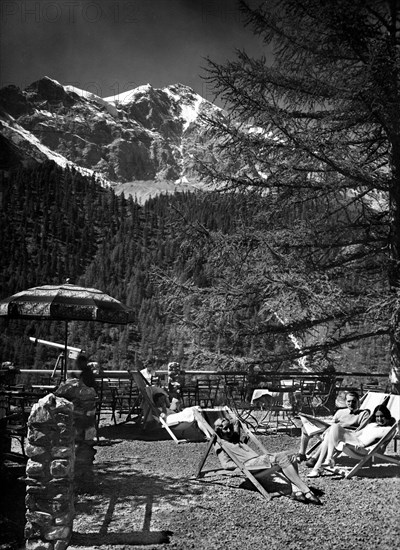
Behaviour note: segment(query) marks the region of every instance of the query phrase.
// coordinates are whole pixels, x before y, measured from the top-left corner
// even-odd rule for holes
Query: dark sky
[[[0,56],[0,87],[11,83],[23,88],[43,76],[48,76],[64,84],[71,84],[105,97],[149,83],[155,87],[161,87],[178,82],[191,86],[200,94],[211,100],[212,92],[200,77],[204,74],[205,56],[219,62],[234,58],[236,48],[243,48],[256,57],[266,52],[260,40],[245,28],[235,0],[3,0],[0,4],[1,13]]]

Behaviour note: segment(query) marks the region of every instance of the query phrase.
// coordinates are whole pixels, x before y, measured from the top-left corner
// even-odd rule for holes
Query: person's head
[[[234,432],[234,428],[233,424],[229,419],[225,418],[219,418],[215,421],[214,425],[214,429],[218,436],[224,439],[230,439],[232,436]]]
[[[102,373],[103,369],[99,362],[95,361],[90,361],[92,362],[88,362],[87,366],[94,374],[99,375]]]
[[[375,422],[381,426],[390,426],[395,423],[395,419],[392,417],[390,412],[386,405],[381,404],[376,407],[372,415],[371,414],[370,422]]]
[[[168,370],[170,371],[174,371],[179,370],[180,364],[177,362],[172,362],[168,363]]]
[[[345,399],[346,405],[350,411],[354,411],[354,410],[358,409],[359,403],[359,397],[357,392],[353,391],[350,391],[346,393]]]
[[[151,373],[155,373],[155,365],[150,361],[148,360],[143,363],[144,370],[145,369]]]
[[[77,366],[80,370],[79,379],[88,387],[92,388],[97,389],[97,385],[95,376],[89,364],[87,359],[85,355],[80,355],[77,359]]]
[[[86,369],[88,365],[88,361],[87,357],[83,354],[79,354],[76,358],[76,365],[77,369],[82,370]]]
[[[153,397],[153,401],[156,406],[161,408],[165,406],[167,406],[167,398],[165,394],[160,392],[159,393],[155,393]]]

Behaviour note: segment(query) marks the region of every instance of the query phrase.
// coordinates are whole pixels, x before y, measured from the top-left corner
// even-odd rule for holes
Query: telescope
[[[70,358],[76,358],[76,356],[80,353],[84,353],[83,349],[66,345],[45,340],[37,338],[31,337],[29,337],[30,341],[34,343],[34,345],[41,344],[56,348],[63,350],[67,349],[68,350],[68,354]]]

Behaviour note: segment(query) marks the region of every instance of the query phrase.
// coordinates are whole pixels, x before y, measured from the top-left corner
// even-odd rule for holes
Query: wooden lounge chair
[[[363,428],[369,421],[369,417],[377,406],[381,404],[386,404],[391,396],[387,393],[369,392],[364,395],[360,402],[360,410],[368,411],[369,416],[354,430],[357,431]],[[315,423],[316,427],[321,426],[321,430],[317,431],[315,434],[318,439],[318,441],[311,446],[307,453],[309,458],[315,450],[319,447],[322,441],[325,430],[329,428],[332,425],[317,418],[314,420],[312,416],[300,412],[299,416],[302,416],[312,423]],[[322,429],[325,424],[326,428]]]
[[[353,445],[347,444],[343,445],[342,452],[352,458],[354,458],[359,462],[344,476],[347,480],[352,477],[367,463],[372,459],[379,458],[380,460],[400,466],[400,459],[384,454],[387,446],[397,433],[399,433],[400,427],[400,420],[390,428],[392,429],[376,443],[366,448],[356,449]]]
[[[177,443],[183,443],[189,441],[201,441],[205,439],[205,429],[199,429],[199,423],[193,414],[197,411],[197,407],[190,408],[186,408],[175,414],[169,414],[167,418],[164,418],[154,402],[154,395],[158,393],[163,393],[168,397],[167,393],[162,387],[150,385],[139,371],[133,371],[132,377],[143,399],[142,405],[143,413],[141,420],[142,428],[148,429],[155,424],[165,429],[172,439]]]
[[[345,444],[341,450],[344,453],[351,458],[355,458],[358,462],[345,476],[346,480],[352,477],[365,465],[377,458],[385,462],[394,464],[400,466],[400,459],[385,454],[385,451],[388,445],[400,432],[400,395],[387,395],[387,393],[384,401],[392,416],[396,421],[388,433],[379,440],[369,447],[358,449],[349,444]]]
[[[198,413],[202,418],[197,421],[202,422],[208,433],[208,437],[209,441],[206,450],[199,463],[195,476],[197,478],[205,477],[204,475],[211,472],[225,474],[229,471],[223,468],[207,470],[202,470],[212,448],[219,446],[230,458],[236,466],[242,473],[258,490],[264,498],[269,499],[272,497],[255,477],[257,474],[268,475],[277,475],[287,481],[285,477],[279,473],[279,466],[273,466],[269,468],[263,468],[257,471],[250,470],[231,453],[229,448],[224,440],[219,437],[213,428],[214,423],[217,418],[223,418],[232,419],[234,416],[231,410],[227,407],[211,410],[204,410]],[[239,419],[241,431],[249,443],[253,443],[256,448],[260,451],[260,454],[268,454],[267,450],[262,444],[246,426],[244,422]]]
[[[160,412],[153,402],[151,388],[144,376],[138,371],[134,371],[130,373],[141,395],[143,402],[143,413],[141,421],[143,427],[145,427],[149,422],[154,421],[167,431],[170,436],[177,444],[186,442],[186,439],[178,439],[175,434],[162,417]]]

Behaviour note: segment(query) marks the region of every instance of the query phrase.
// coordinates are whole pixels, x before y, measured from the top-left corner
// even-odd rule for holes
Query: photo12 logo
[[[106,21],[114,23],[137,23],[139,20],[139,0],[124,1],[118,0],[67,0],[63,1],[53,0],[6,0],[0,3],[0,16],[2,22],[11,24],[18,20],[24,23],[40,23],[44,22],[51,23],[61,22],[67,24],[73,24],[78,22],[82,22],[92,24],[97,22]]]

